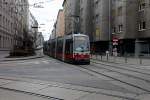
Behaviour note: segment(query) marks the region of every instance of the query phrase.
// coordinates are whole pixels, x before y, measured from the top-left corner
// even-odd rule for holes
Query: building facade
[[[23,42],[23,30],[27,28],[27,12],[29,7],[28,5],[28,1],[26,0],[0,0],[0,50],[11,50],[14,46],[21,47],[23,45],[22,40]]]
[[[138,25],[137,23],[138,27],[137,30],[138,32],[136,36],[137,36],[135,42],[135,56],[150,56],[150,8],[149,3],[150,5],[150,0],[139,0],[138,5],[138,11],[137,9],[138,17],[137,16],[138,22],[137,20]]]
[[[138,29],[138,0],[131,0],[133,1],[128,0],[124,2],[122,1],[114,1],[112,4],[112,32],[113,36],[112,34],[112,39],[117,40],[118,40],[118,42],[116,46],[114,43],[114,48],[117,48],[120,55],[124,55],[128,53],[129,54],[133,56],[135,51],[135,41],[137,37]]]
[[[80,0],[80,31],[81,33],[89,35],[91,44],[91,47],[94,47],[97,53],[98,52],[104,52],[109,49],[110,32],[110,17],[112,17],[108,15],[110,14],[109,11],[110,11],[109,4],[110,4],[109,0]]]
[[[29,10],[28,17],[28,22],[27,20],[28,24],[28,29],[27,36],[23,38],[28,38],[28,40],[26,41],[30,41],[32,45],[31,47],[36,48],[36,41],[38,33],[38,22],[37,21],[30,11]]]
[[[80,29],[79,24],[79,16],[80,12],[79,14],[80,10],[80,0],[64,0],[63,5],[64,9],[65,23],[65,34],[68,34],[72,33],[79,32],[79,27]]]
[[[93,6],[90,4],[94,2],[91,0],[80,0],[80,12],[79,10],[80,14],[80,26],[79,24],[80,28],[80,33],[84,34],[89,35],[91,43],[92,41],[93,43],[93,33],[92,35],[93,31],[93,21],[92,23],[93,19],[93,16],[90,15],[93,15]]]
[[[79,26],[78,31],[81,33],[89,35],[91,43],[91,47],[94,47],[96,52],[99,53],[105,53],[106,50],[111,50],[109,51],[113,52],[113,50],[117,50],[118,54],[121,56],[128,56],[126,55],[139,57],[140,56],[149,56],[150,54],[150,8],[149,3],[150,5],[150,0],[97,0],[83,0],[77,1],[81,3],[74,2],[78,0],[64,0],[63,7],[64,5],[65,21],[65,33],[69,33],[75,30],[76,30],[74,23],[76,22],[72,21],[72,17],[68,17],[68,16],[77,15],[79,14],[79,24],[76,25]],[[74,9],[78,7],[80,8],[78,9]]]
[[[60,9],[57,16],[56,27],[56,34],[55,32],[56,36],[57,37],[64,36],[65,28],[65,24],[64,20],[65,22],[64,17],[64,11],[61,9]]]
[[[150,9],[149,5],[150,1],[148,0],[125,0],[127,1],[121,0],[88,0],[80,0],[80,29],[81,33],[87,34],[90,36],[91,44],[92,46],[93,44],[97,53],[105,53],[106,50],[110,50],[113,51],[113,49],[117,50],[118,54],[122,56],[127,54],[130,56],[137,56],[137,57],[141,55],[144,56],[148,56],[150,53],[150,42],[149,37],[150,17]]]
[[[112,23],[113,31],[112,29],[113,36],[112,38],[118,39],[118,45],[116,46],[120,55],[124,55],[128,54],[130,56],[137,56],[135,57],[144,56],[149,56],[150,52],[150,40],[149,42],[150,36],[150,30],[149,32],[150,25],[150,21],[149,23],[150,17],[150,9],[149,5],[150,1],[148,0],[131,0],[133,1],[127,0],[126,2],[116,1],[113,4],[112,13],[113,11],[113,19]]]
[[[56,37],[56,21],[53,26],[53,29],[49,38],[49,40],[57,38]]]
[[[38,32],[36,38],[36,49],[35,47],[36,51],[36,54],[39,55],[43,55],[43,48],[44,38],[42,34],[42,32]]]

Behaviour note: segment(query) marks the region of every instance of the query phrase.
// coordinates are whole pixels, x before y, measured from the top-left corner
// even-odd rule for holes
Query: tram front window
[[[74,44],[75,42],[74,46],[74,50],[77,52],[82,52],[89,51],[89,41],[88,37],[82,37],[84,36],[80,37],[75,37],[75,40]]]

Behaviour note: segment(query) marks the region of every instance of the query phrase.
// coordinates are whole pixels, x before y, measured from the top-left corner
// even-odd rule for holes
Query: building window
[[[95,22],[98,23],[99,19],[99,15],[97,14],[95,18]]]
[[[139,11],[141,11],[145,9],[146,7],[146,5],[145,0],[140,0],[139,5]]]
[[[80,14],[83,15],[83,8],[80,9]]]
[[[123,31],[123,25],[121,23],[118,27],[118,31],[121,32]]]
[[[2,44],[1,36],[0,34],[0,49],[2,46],[1,42]]]
[[[145,30],[146,28],[146,22],[145,21],[141,21],[139,24],[139,28],[140,32],[141,30]]]
[[[113,28],[113,32],[115,35],[116,31],[116,27]]]
[[[122,6],[118,8],[118,16],[122,16],[122,10],[123,12],[122,8],[123,10]]]
[[[99,2],[100,1],[96,0],[95,4],[95,8],[98,8]]]

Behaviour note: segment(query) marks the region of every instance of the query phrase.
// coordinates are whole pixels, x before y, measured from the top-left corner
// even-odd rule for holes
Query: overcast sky
[[[44,25],[40,25],[41,28],[38,28],[40,29],[38,30],[43,32],[43,37],[44,35],[45,40],[48,40],[50,35],[53,28],[53,26],[56,20],[59,9],[62,9],[62,6],[63,0],[29,0],[30,5],[32,5],[35,3],[39,3],[39,4],[43,6],[45,8],[35,8],[31,6],[30,7],[30,9],[32,13],[35,17],[39,24],[46,24]],[[41,3],[38,2],[43,2]]]

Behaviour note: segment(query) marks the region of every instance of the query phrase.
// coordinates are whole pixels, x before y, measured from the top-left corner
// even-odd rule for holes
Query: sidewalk
[[[6,58],[8,55],[9,57],[9,51],[0,51],[0,62],[9,61],[23,60],[33,59],[38,58],[40,58],[44,56],[43,54],[36,54],[35,56],[23,57],[10,58]]]
[[[31,94],[37,96],[47,97],[53,100],[149,100],[149,95],[144,94],[144,95],[145,96],[141,95],[138,97],[134,94],[122,93],[114,91],[108,90],[99,89],[95,88],[79,86],[67,84],[64,84],[60,83],[43,81],[31,79],[19,78],[8,77],[0,76],[0,89],[17,92],[25,94]],[[1,98],[1,93],[0,96]]]
[[[91,59],[92,57],[93,60],[95,60],[93,59],[102,61],[107,62],[114,63],[123,64],[134,65],[138,65],[143,66],[141,65],[146,66],[150,66],[150,59],[140,58],[133,58],[129,57],[131,58],[127,57],[121,57],[109,56],[108,58],[105,56],[96,55],[92,55]]]
[[[0,51],[0,60],[5,58],[5,57],[9,55],[9,51]]]

